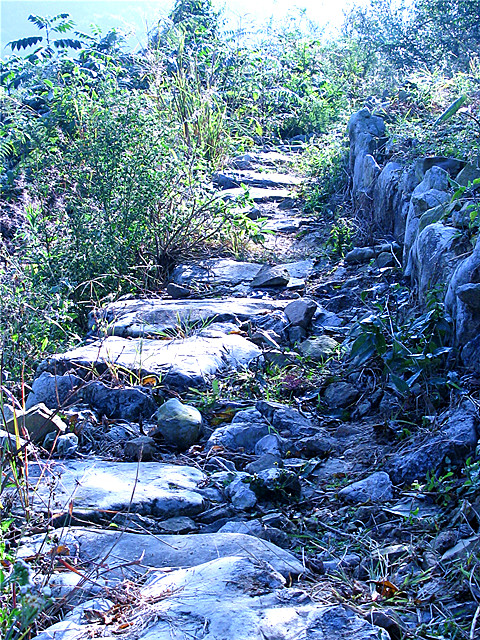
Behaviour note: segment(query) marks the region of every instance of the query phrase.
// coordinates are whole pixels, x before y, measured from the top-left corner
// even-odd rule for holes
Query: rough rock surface
[[[104,561],[104,569],[96,569],[103,572],[108,569],[106,573],[109,582],[115,584],[122,580],[125,573],[132,575],[145,572],[149,568],[174,567],[194,567],[220,557],[237,556],[262,560],[270,564],[277,572],[285,577],[301,575],[304,571],[303,565],[289,552],[279,548],[265,540],[261,540],[249,535],[230,533],[152,536],[148,534],[142,534],[75,527],[57,530],[58,541],[70,548],[72,559],[76,557],[86,566],[93,567],[100,560]],[[43,535],[37,535],[25,540],[20,552],[20,557],[28,557],[42,548],[49,552]],[[130,569],[118,567],[118,558],[126,558],[133,563]],[[115,550],[114,555],[106,557],[108,550]],[[139,561],[139,565],[135,567],[134,561]]]
[[[355,503],[366,503],[371,502],[376,503],[390,501],[393,497],[393,485],[387,473],[383,472],[377,472],[364,479],[353,483],[342,489],[339,494],[346,502]]]
[[[112,511],[127,511],[167,518],[180,515],[196,515],[204,509],[204,499],[198,491],[206,476],[196,468],[153,462],[144,462],[139,466],[135,463],[117,463],[98,460],[76,461],[41,462],[31,465],[29,478],[32,489],[32,499],[39,509],[50,509],[60,514],[68,514],[71,501],[73,504],[72,515],[91,520],[95,520]],[[51,484],[55,487],[53,502],[50,496]],[[42,478],[42,483],[36,486],[36,478]]]
[[[52,357],[45,366],[52,369],[69,369],[73,366],[85,369],[94,367],[103,371],[109,366],[138,374],[159,376],[163,382],[179,388],[203,385],[214,375],[225,368],[237,368],[248,364],[261,355],[261,349],[240,335],[227,335],[219,332],[213,336],[205,337],[200,335],[185,339],[159,340],[128,339],[112,336]]]
[[[202,417],[200,412],[194,407],[183,404],[176,398],[172,398],[163,404],[158,410],[156,415],[157,421],[157,427],[150,435],[161,434],[167,443],[175,446],[183,450],[187,449],[197,441],[200,435],[202,427]]]
[[[412,446],[407,446],[406,450],[394,455],[389,462],[388,467],[389,474],[395,484],[405,483],[409,484],[416,480],[424,479],[428,472],[436,472],[442,469],[448,457],[449,464],[461,462],[474,450],[478,439],[478,420],[474,412],[470,409],[461,408],[443,416],[443,422],[437,433],[429,436],[420,444],[416,443]]]
[[[108,305],[102,310],[101,318],[107,325],[107,334],[122,337],[134,337],[164,335],[173,337],[177,333],[206,329],[213,322],[218,323],[244,321],[248,320],[254,323],[268,313],[275,310],[282,311],[287,304],[282,301],[245,298],[227,298],[220,299],[178,300],[147,299],[131,300],[122,301]],[[262,266],[257,265],[251,278],[254,278]]]
[[[168,640],[186,638],[203,638],[211,640],[251,640],[255,638],[310,638],[314,640],[388,640],[387,632],[373,626],[344,606],[324,606],[314,603],[300,590],[288,590],[284,588],[285,579],[268,564],[260,563],[254,559],[233,556],[214,560],[194,568],[182,569],[169,574],[158,572],[150,577],[139,595],[153,604],[144,612],[140,609],[133,617],[144,615],[142,638],[149,640]],[[58,629],[61,640],[78,637],[82,631],[89,632],[88,618],[78,617],[69,624],[72,635],[68,636],[68,622]],[[46,640],[56,632],[53,628],[36,638]],[[106,637],[115,637],[107,631]]]

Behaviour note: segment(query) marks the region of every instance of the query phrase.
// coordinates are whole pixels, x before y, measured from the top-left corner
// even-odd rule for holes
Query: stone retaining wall
[[[462,349],[463,363],[480,373],[480,246],[472,232],[470,214],[474,200],[467,197],[473,195],[473,181],[480,176],[480,169],[455,158],[431,157],[417,159],[415,163],[406,166],[384,158],[383,150],[387,141],[385,124],[382,118],[364,108],[351,116],[348,127],[350,142],[350,170],[352,175],[354,204],[360,217],[371,222],[378,237],[395,239],[403,248],[403,270],[415,286],[420,301],[426,301],[431,292],[443,297],[448,315],[454,320],[456,345]],[[467,187],[463,198],[453,201],[453,195],[458,186]]]

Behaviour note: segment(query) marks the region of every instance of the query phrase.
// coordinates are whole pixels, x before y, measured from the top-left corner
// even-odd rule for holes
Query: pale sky
[[[68,13],[76,23],[79,30],[88,32],[90,24],[98,24],[104,31],[111,27],[117,27],[137,33],[137,41],[141,41],[147,26],[151,26],[168,14],[174,4],[174,0],[0,0],[1,11],[0,16],[1,33],[0,38],[0,56],[8,55],[11,51],[4,46],[10,41],[38,33],[35,27],[29,23],[27,19],[29,14],[46,15],[52,16],[61,13]],[[337,27],[341,24],[344,10],[354,5],[364,5],[366,0],[214,0],[215,7],[225,7],[225,15],[234,27],[242,26],[249,27],[255,21],[260,23],[273,16],[278,19],[284,19],[289,13],[297,8],[306,9],[306,14],[309,19],[320,26]]]

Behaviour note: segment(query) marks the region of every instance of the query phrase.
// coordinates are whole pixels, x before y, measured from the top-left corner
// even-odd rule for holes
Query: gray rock
[[[222,526],[218,533],[237,533],[254,536],[260,538],[264,538],[265,530],[261,523],[255,520],[248,521],[231,521]]]
[[[257,263],[241,262],[230,259],[216,258],[188,264],[180,265],[174,269],[172,278],[175,283],[180,285],[187,286],[195,285],[197,283],[204,283],[214,285],[223,285],[234,286],[246,282],[250,282],[255,276],[262,265]]]
[[[337,341],[328,336],[323,335],[309,338],[299,345],[299,351],[303,356],[308,357],[315,361],[322,361],[333,355],[336,351],[339,345]]]
[[[198,441],[202,428],[202,417],[199,411],[195,407],[183,404],[176,398],[172,398],[163,404],[157,411],[157,428],[150,434],[154,436],[161,433],[167,443],[177,447],[182,450],[185,450]]]
[[[247,170],[233,171],[226,174],[219,173],[214,175],[214,182],[224,189],[231,189],[240,186],[243,182],[246,186],[257,187],[263,189],[278,188],[296,186],[302,184],[303,180],[302,178],[288,174],[284,174],[269,172],[262,173],[246,169]]]
[[[478,422],[474,412],[464,408],[459,408],[439,417],[444,422],[436,435],[428,436],[422,443],[415,442],[407,446],[405,450],[393,455],[388,464],[387,469],[392,480],[396,484],[404,483],[410,484],[415,480],[421,480],[425,478],[428,472],[435,473],[441,471],[448,457],[448,465],[461,464],[470,453],[475,449],[478,437],[477,430]]]
[[[480,265],[480,243],[477,241],[471,255],[459,262],[450,279],[445,300],[445,307],[447,312],[455,321],[455,335],[457,344],[464,345],[476,337],[480,331],[480,314],[474,309],[464,302],[458,295],[460,288],[464,285],[477,282]]]
[[[175,300],[181,299],[188,298],[192,293],[190,289],[174,283],[169,283],[167,286],[167,294],[171,296]]]
[[[450,176],[455,177],[465,165],[465,161],[450,157],[435,156],[433,157],[428,157],[417,160],[417,170],[422,174],[424,174],[433,167],[438,167],[447,172]]]
[[[478,549],[480,545],[480,537],[477,535],[460,540],[456,545],[444,552],[441,558],[442,562],[450,562],[464,558],[470,555]]]
[[[389,252],[381,252],[376,259],[376,266],[380,269],[388,267],[394,267],[399,265],[395,258],[393,254]]]
[[[231,165],[236,169],[249,169],[254,161],[254,156],[251,154],[246,153],[246,154],[241,155],[234,157],[231,161]]]
[[[376,252],[374,248],[370,247],[357,247],[348,252],[344,258],[345,262],[352,264],[359,264],[370,261],[376,256]]]
[[[324,395],[325,400],[329,407],[334,408],[344,408],[353,404],[359,398],[359,391],[354,385],[344,382],[336,382],[329,385],[326,389]]]
[[[262,224],[262,229],[270,231],[276,233],[294,233],[298,232],[301,226],[305,223],[305,219],[300,217],[287,217],[280,215],[277,217],[269,218],[267,222],[263,226]]]
[[[473,186],[474,180],[480,180],[480,168],[475,166],[471,164],[467,164],[459,173],[456,178],[456,182],[461,186],[465,186],[472,185],[474,190],[480,189],[480,182]]]
[[[58,513],[69,514],[69,503],[73,500],[73,516],[88,520],[97,520],[110,511],[127,511],[164,518],[182,515],[196,515],[204,509],[204,501],[197,488],[205,481],[205,474],[194,468],[153,462],[133,463],[118,463],[96,459],[91,459],[87,461],[40,462],[30,465],[29,479],[32,487],[31,496],[38,509],[53,509]],[[41,484],[36,484],[37,478],[42,478]]]
[[[236,509],[241,510],[252,509],[257,504],[257,497],[250,487],[250,481],[252,477],[248,473],[240,472],[242,473],[237,473],[231,483],[227,485],[226,490],[227,495]]]
[[[288,364],[292,364],[294,361],[294,356],[288,353],[284,353],[279,350],[272,350],[264,353],[263,356],[266,363],[275,367],[282,368],[286,367]]]
[[[418,233],[419,235],[428,225],[436,223],[442,221],[443,218],[445,218],[446,210],[445,205],[442,204],[428,210],[422,214],[419,220]]]
[[[27,399],[25,405],[27,410],[36,405],[42,403],[49,409],[55,409],[80,401],[79,391],[85,384],[84,380],[78,376],[68,373],[62,376],[52,374],[48,372],[43,372],[40,376],[35,379],[32,384],[32,390]]]
[[[364,479],[354,483],[340,490],[339,496],[347,502],[354,503],[364,503],[368,502],[379,503],[385,502],[393,499],[393,486],[388,474],[384,472],[377,472]]]
[[[357,192],[365,186],[364,181],[363,164],[366,156],[370,156],[375,153],[385,135],[385,125],[383,119],[377,116],[372,115],[368,108],[364,108],[352,115],[348,124],[348,132],[350,140],[350,170],[354,177],[354,191]]]
[[[147,390],[136,388],[112,388],[101,382],[95,381],[84,385],[78,392],[80,398],[89,405],[96,412],[101,416],[105,416],[108,418],[136,422],[144,420],[149,420],[158,407]]]
[[[110,366],[137,374],[158,376],[163,382],[179,389],[202,386],[220,371],[228,368],[233,369],[246,365],[262,354],[258,347],[241,336],[219,334],[219,337],[194,337],[167,341],[163,340],[126,339],[112,336],[69,351],[63,354],[56,354],[42,365],[47,369],[69,369],[73,366],[103,370]]]
[[[248,190],[251,199],[256,203],[263,202],[279,202],[289,197],[291,193],[289,189],[281,188],[272,189],[266,188],[252,187]],[[243,197],[245,193],[243,188],[232,188],[224,190],[220,193],[221,197],[225,200],[235,200],[238,198]]]
[[[400,164],[393,162],[389,162],[383,168],[376,182],[373,192],[373,220],[378,230],[383,234],[394,234],[397,239],[401,234],[401,230],[404,226],[405,222],[402,215],[402,205],[401,198],[400,181],[403,168]]]
[[[293,442],[291,449],[293,454],[299,456],[309,458],[317,457],[323,459],[328,457],[335,449],[335,442],[327,433],[321,432],[309,437],[298,439]]]
[[[317,430],[310,419],[303,415],[298,411],[290,407],[278,403],[260,400],[256,404],[256,408],[260,413],[271,425],[278,433],[286,432],[294,436],[306,436],[314,434]]]
[[[480,283],[468,283],[457,288],[457,295],[460,300],[471,309],[476,311],[480,311]]]
[[[151,437],[143,435],[128,441],[125,445],[124,450],[125,457],[129,459],[148,461],[152,459],[156,452],[156,445],[155,440]]]
[[[255,557],[249,558],[235,556],[216,559],[192,569],[181,569],[170,573],[158,572],[152,575],[141,591],[139,602],[148,602],[150,616],[148,624],[143,618],[144,628],[141,636],[147,640],[168,640],[186,638],[207,638],[206,628],[209,640],[251,640],[255,638],[282,639],[294,637],[316,640],[344,639],[355,640],[389,640],[388,632],[372,625],[346,607],[320,605],[311,601],[307,594],[299,589],[285,589],[285,580],[268,564],[258,562]],[[86,622],[81,631],[90,636],[100,628],[98,622],[90,624]],[[53,636],[48,629],[44,637],[37,640],[45,640]],[[56,635],[57,640],[70,640],[69,636]],[[259,543],[258,539],[248,536],[243,536]],[[143,615],[141,606],[137,615]]]
[[[461,352],[461,356],[463,364],[470,370],[476,373],[480,373],[480,335],[477,335],[476,337],[466,343],[463,348]]]
[[[3,423],[4,429],[11,434],[18,432],[22,437],[27,437],[35,443],[42,444],[48,434],[52,433],[56,435],[66,432],[67,426],[63,420],[53,411],[49,409],[43,404],[38,404],[25,411],[16,411],[14,416]]]
[[[66,458],[70,457],[74,455],[78,448],[79,440],[77,435],[73,433],[67,433],[59,436],[56,443],[56,451],[60,457]]]
[[[414,190],[411,197],[407,216],[404,243],[404,265],[407,265],[410,251],[418,232],[420,216],[426,211],[449,201],[450,197],[448,193],[449,186],[448,177],[448,173],[439,167],[433,167],[426,172],[422,181]]]
[[[0,448],[7,450],[11,452],[16,452],[18,448],[19,450],[27,446],[27,441],[20,437],[17,439],[16,434],[5,431],[0,428]]]
[[[257,274],[251,283],[252,288],[275,287],[283,287],[287,285],[290,279],[288,271],[281,266],[274,266],[264,265]]]
[[[278,500],[285,500],[292,496],[298,498],[301,493],[301,485],[298,476],[293,472],[287,469],[277,468],[269,468],[257,473],[253,478],[250,485],[257,497]]]
[[[306,329],[310,324],[317,309],[317,304],[312,299],[298,299],[293,301],[286,306],[284,311],[289,321],[292,326],[299,326]]]
[[[242,448],[248,453],[252,454],[258,441],[269,433],[270,429],[269,425],[265,422],[251,423],[253,422],[233,422],[230,424],[222,425],[215,430],[210,437],[206,445],[207,449],[215,446],[222,446],[228,449],[235,450]]]
[[[266,453],[261,455],[255,460],[248,464],[245,468],[246,472],[252,475],[257,474],[265,470],[273,468],[275,469],[283,467],[283,460],[279,455],[275,455],[270,453]]]
[[[13,405],[6,404],[4,401],[0,406],[0,425],[3,425],[3,423],[7,422],[13,418],[15,414],[14,410]]]
[[[428,226],[420,232],[414,242],[409,255],[408,273],[417,284],[419,296],[421,299],[438,284],[444,284],[448,282],[454,267],[456,257],[460,254],[465,252],[464,246],[458,242],[459,232],[456,228],[447,226],[440,223],[435,223]]]
[[[263,415],[254,407],[242,410],[236,412],[232,420],[232,424],[239,423],[253,423],[255,424],[262,421]]]
[[[334,327],[334,328],[342,326],[344,320],[334,313],[329,311],[322,307],[320,307],[314,317],[312,324],[312,332],[316,335],[322,335],[324,332],[326,327]]]
[[[101,312],[100,319],[107,323],[107,334],[122,337],[164,336],[168,337],[198,335],[204,330],[220,323],[234,323],[249,321],[255,324],[259,320],[263,319],[266,313],[283,310],[288,302],[258,299],[226,297],[222,299],[175,300],[151,299],[137,299],[121,301],[107,305]],[[257,274],[261,266],[256,264],[249,281]],[[97,310],[96,315],[98,320],[99,313]]]
[[[288,337],[291,344],[296,345],[304,340],[307,334],[306,329],[300,326],[294,326],[287,329]]]
[[[194,521],[190,518],[185,516],[180,516],[178,517],[171,518],[162,521],[158,524],[158,528],[161,533],[166,534],[188,534],[197,531],[198,527]]]
[[[285,441],[276,434],[268,434],[260,439],[255,446],[255,454],[260,456],[266,454],[279,457],[284,453],[284,447]]]
[[[131,574],[145,573],[150,568],[173,567],[195,567],[209,561],[230,556],[250,558],[259,558],[268,563],[283,576],[297,576],[305,572],[302,564],[290,553],[268,542],[249,535],[226,533],[154,536],[107,530],[73,527],[57,530],[57,542],[46,542],[44,533],[24,540],[18,556],[24,558],[34,555],[41,550],[48,554],[50,548],[63,543],[70,549],[72,561],[78,559],[86,569],[98,567],[98,562],[102,561],[102,572],[112,585],[124,580],[130,574],[128,566],[118,568],[118,558],[127,559],[132,563],[139,561],[139,565],[131,568]]]

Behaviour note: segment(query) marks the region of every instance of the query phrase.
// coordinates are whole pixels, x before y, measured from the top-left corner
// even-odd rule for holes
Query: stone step
[[[214,181],[221,189],[231,189],[237,187],[243,184],[250,187],[255,187],[264,189],[300,186],[304,181],[304,179],[294,175],[269,172],[262,173],[256,171],[247,170],[243,171],[233,171],[222,173],[217,173],[214,177]]]
[[[163,335],[169,337],[182,336],[191,332],[197,332],[208,327],[212,323],[235,323],[249,320],[253,323],[267,314],[276,311],[282,311],[285,307],[288,301],[244,298],[225,298],[221,299],[209,298],[210,299],[174,300],[152,299],[137,299],[121,301],[107,305],[100,313],[96,313],[97,319],[100,314],[101,320],[106,327],[106,334],[123,337],[133,337]]]
[[[140,380],[143,376],[156,375],[162,383],[181,390],[207,385],[216,374],[229,369],[236,369],[247,365],[253,360],[261,355],[261,350],[251,342],[240,335],[205,330],[197,335],[183,339],[171,339],[167,340],[136,338],[132,339],[111,336],[103,340],[98,340],[63,353],[53,355],[42,365],[43,369],[60,375],[73,367],[81,373],[94,369],[101,374],[110,368],[115,374],[128,373]]]
[[[283,164],[290,162],[292,158],[286,154],[273,151],[259,151],[243,154],[232,159],[230,164],[237,169],[248,169],[256,165],[263,165],[269,167],[275,167],[276,165]]]
[[[63,514],[86,520],[96,520],[99,516],[109,520],[115,512],[131,512],[165,519],[175,516],[192,516],[202,512],[205,506],[204,499],[197,490],[206,478],[205,474],[193,467],[153,462],[132,463],[126,462],[112,462],[94,458],[84,461],[75,460],[39,462],[29,466],[29,483],[34,488],[30,493],[31,499],[40,511],[47,507],[59,515]],[[49,497],[53,495],[53,505]]]
[[[258,203],[273,202],[279,202],[291,196],[291,190],[284,188],[277,188],[271,189],[255,187],[248,188],[248,191],[250,196],[253,201]],[[241,188],[234,188],[226,189],[220,192],[219,193],[222,199],[227,200],[235,200],[244,196],[245,194],[245,189]]]
[[[194,263],[180,265],[173,271],[173,281],[177,284],[184,286],[191,286],[198,284],[226,285],[232,287],[242,284],[247,284],[254,280],[263,266],[259,263],[238,262],[234,260],[221,258],[219,259],[210,259]],[[287,270],[291,278],[308,278],[314,270],[314,260],[308,259],[279,265]]]

